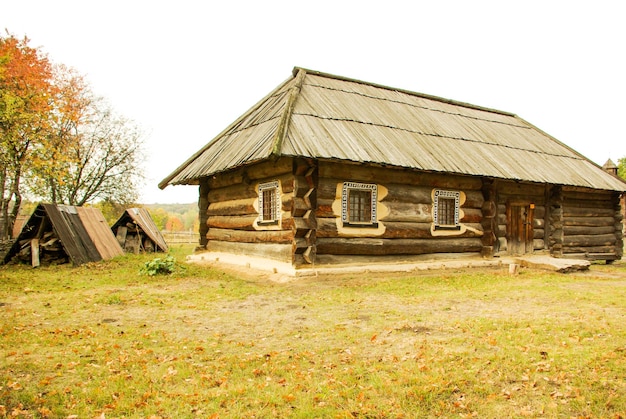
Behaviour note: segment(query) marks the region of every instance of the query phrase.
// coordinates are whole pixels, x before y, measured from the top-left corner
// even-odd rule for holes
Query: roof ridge
[[[388,86],[380,84],[342,76],[332,74],[295,66],[291,73],[295,76],[300,70],[304,71],[308,74],[323,77],[366,85],[387,90],[395,91],[426,99],[438,101],[444,103],[482,111],[500,114],[506,116],[517,117],[517,115],[513,113],[486,107],[433,95]]]
[[[302,85],[308,71],[300,68],[294,76],[293,84],[290,88],[290,90],[285,107],[278,125],[274,139],[271,152],[271,156],[277,157],[281,155],[283,141],[288,129],[291,119],[291,117],[296,101],[300,94]]]

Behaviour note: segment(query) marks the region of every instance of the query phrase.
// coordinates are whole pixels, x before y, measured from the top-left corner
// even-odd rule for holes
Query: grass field
[[[0,266],[0,417],[109,418],[429,418],[510,418],[626,418],[626,262],[594,266],[586,273],[558,274],[522,269],[518,275],[509,275],[507,269],[485,268],[378,275],[366,274],[310,278],[278,284],[265,277],[182,264],[189,247],[176,247],[172,252],[179,262],[174,273],[167,276],[142,276],[139,269],[156,255],[130,256],[80,267],[62,266],[33,269],[26,266]]]

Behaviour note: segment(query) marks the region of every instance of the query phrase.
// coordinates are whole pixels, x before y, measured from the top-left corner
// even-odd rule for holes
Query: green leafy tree
[[[623,157],[619,159],[617,164],[618,168],[618,176],[622,177],[621,178],[626,180],[626,157]]]
[[[60,93],[57,98],[59,113],[53,124],[53,138],[64,146],[62,150],[63,158],[58,158],[59,148],[39,149],[38,158],[49,163],[38,165],[33,169],[29,184],[31,191],[49,202],[81,206],[87,203],[103,200],[120,204],[129,205],[135,202],[138,196],[138,189],[143,180],[142,161],[143,156],[141,134],[138,128],[130,121],[116,114],[103,98],[95,97],[81,76],[62,67],[57,76]]]
[[[126,210],[126,206],[122,204],[110,200],[101,200],[91,205],[96,208],[100,210],[108,224],[111,226],[115,223],[124,212]]]
[[[168,212],[162,208],[158,207],[156,208],[152,208],[148,210],[155,224],[159,230],[163,230],[166,228],[166,224],[168,220],[169,216]]]
[[[182,214],[182,219],[185,231],[186,230],[192,230],[198,231],[195,228],[198,222],[197,223],[198,217],[198,210],[196,209],[189,209]]]

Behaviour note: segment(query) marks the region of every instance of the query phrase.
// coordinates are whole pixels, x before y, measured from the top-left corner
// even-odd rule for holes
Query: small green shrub
[[[159,257],[145,263],[141,270],[141,274],[146,274],[149,276],[162,275],[166,275],[171,274],[174,270],[176,262],[174,257],[170,255],[166,256],[168,257],[162,258]]]
[[[107,301],[107,304],[112,305],[119,305],[123,304],[123,300],[122,299],[119,295],[115,294],[111,296],[110,296]]]

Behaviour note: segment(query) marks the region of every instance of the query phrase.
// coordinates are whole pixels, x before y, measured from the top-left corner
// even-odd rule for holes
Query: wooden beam
[[[589,226],[575,226],[565,225],[563,228],[564,234],[569,236],[580,235],[596,235],[611,234],[615,234],[616,231],[614,225],[606,226],[597,225]]]
[[[588,247],[600,246],[615,245],[617,239],[615,234],[604,234],[600,235],[565,235],[563,238],[563,245],[569,247],[573,247],[577,246]]]
[[[40,253],[39,240],[38,238],[34,238],[30,241],[31,253],[31,261],[32,267],[36,268],[40,266]]]
[[[363,238],[318,238],[317,243],[317,254],[356,255],[383,255],[404,254],[408,255],[415,254],[444,253],[458,253],[473,252],[478,253],[481,251],[482,245],[480,238],[426,239],[385,239]]]
[[[282,152],[282,144],[287,132],[291,119],[291,115],[299,94],[307,72],[302,69],[298,71],[298,72],[288,94],[287,101],[273,140],[272,150],[271,154],[276,158],[280,157]]]
[[[482,182],[480,178],[476,177],[453,175],[448,173],[444,174],[421,172],[423,171],[402,168],[382,167],[370,165],[338,163],[327,161],[320,161],[319,166],[319,174],[320,178],[338,178],[347,181],[359,181],[383,184],[390,189],[389,184],[397,182],[401,178],[404,184],[416,186],[418,185],[427,186],[433,188],[441,188],[461,190],[480,190],[482,186]]]
[[[259,215],[243,215],[241,216],[209,216],[207,220],[207,224],[209,228],[235,229],[246,230],[254,230],[254,223],[257,219]]]
[[[207,215],[212,216],[231,216],[248,215],[258,213],[254,207],[257,197],[250,197],[252,198],[235,199],[210,203],[207,210]]]
[[[207,234],[207,240],[214,240],[231,242],[254,243],[291,243],[293,238],[292,230],[267,230],[261,231],[241,230],[217,228],[210,228]]]
[[[614,225],[615,221],[614,217],[575,217],[571,216],[563,219],[562,226],[587,226],[591,227],[596,226],[603,226]]]
[[[118,242],[123,249],[125,243],[128,230],[129,229],[125,226],[119,226],[117,229],[116,237]]]

